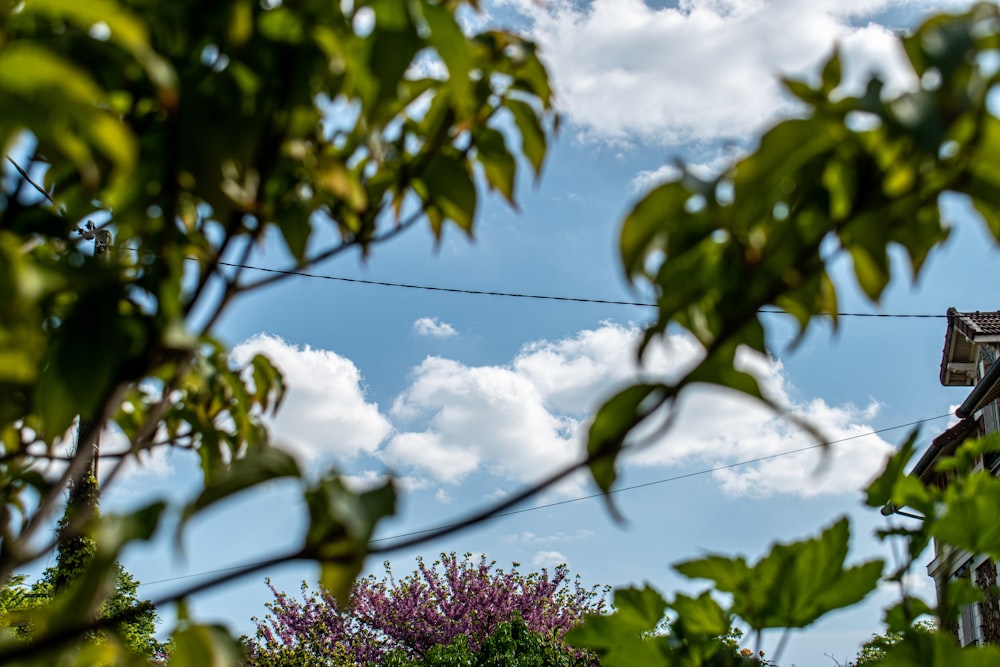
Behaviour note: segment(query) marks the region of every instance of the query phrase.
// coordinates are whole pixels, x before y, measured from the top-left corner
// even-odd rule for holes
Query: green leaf
[[[299,262],[304,261],[310,237],[312,233],[312,226],[309,216],[309,212],[302,208],[296,207],[286,212],[277,223],[290,254]]]
[[[859,602],[877,587],[884,565],[882,561],[872,561],[853,567],[845,567],[849,538],[849,527],[846,519],[841,519],[828,528],[818,537],[794,543],[775,545],[767,555],[751,568],[741,559],[712,556],[679,564],[674,568],[686,576],[711,579],[720,592],[731,593],[733,597],[732,612],[747,621],[754,629],[806,627],[827,613]]]
[[[391,481],[378,488],[358,494],[350,492],[339,478],[333,477],[321,481],[306,493],[305,498],[309,510],[310,520],[303,551],[308,557],[316,559],[321,565],[320,584],[340,601],[346,602],[355,579],[361,570],[369,541],[378,522],[395,511],[396,494]]]
[[[171,667],[230,667],[241,662],[244,656],[240,644],[232,638],[227,629],[220,625],[203,625],[185,623],[171,635],[171,648],[167,664]]]
[[[643,589],[629,588],[616,590],[614,596],[615,611],[609,615],[592,615],[587,617],[585,622],[568,633],[565,638],[570,645],[594,651],[601,658],[601,665],[612,667],[665,664],[665,646],[661,639],[650,636],[664,616],[666,602],[656,590],[647,585]]]
[[[448,70],[448,85],[452,88],[456,106],[467,114],[473,112],[474,102],[471,89],[470,74],[472,67],[472,58],[468,43],[458,24],[452,11],[442,4],[433,4],[424,0],[420,6],[430,31],[427,40],[435,48]]]
[[[296,44],[300,43],[305,39],[306,31],[300,14],[284,6],[279,6],[262,13],[258,21],[258,28],[263,36],[272,41]]]
[[[85,2],[76,2],[72,0],[31,0],[24,5],[25,14],[40,14],[66,21],[75,25],[84,31],[90,31],[95,25],[102,24],[108,27],[108,41],[121,45],[144,67],[151,80],[161,91],[174,88],[176,84],[176,75],[171,65],[152,50],[149,43],[149,31],[142,19],[113,0],[89,0]]]
[[[894,605],[885,610],[884,619],[888,632],[903,631],[911,627],[918,618],[934,615],[934,611],[923,599],[907,596]]]
[[[375,14],[375,26],[368,40],[368,65],[374,78],[372,82],[378,86],[373,111],[379,111],[386,102],[396,99],[400,82],[414,58],[423,45],[407,9],[407,4],[394,0],[375,0],[370,4]],[[381,119],[379,115],[374,116]]]
[[[821,92],[828,97],[841,83],[842,72],[839,48],[836,48],[833,54],[824,65],[821,76]]]
[[[987,471],[979,471],[952,483],[945,492],[945,511],[930,527],[931,534],[940,541],[971,553],[985,554],[995,560],[1000,560],[1000,523],[994,520],[996,508],[1000,506],[1000,480]]]
[[[461,156],[450,152],[439,152],[431,158],[422,177],[427,189],[427,198],[443,215],[445,219],[450,219],[466,232],[471,233],[477,206],[477,192],[465,161]]]
[[[207,482],[195,500],[189,503],[183,511],[181,523],[178,527],[179,531],[188,519],[197,513],[231,496],[264,483],[283,478],[298,478],[302,475],[298,465],[290,454],[273,447],[265,447],[249,451],[245,457],[235,460],[221,472],[215,475]]]
[[[157,501],[136,510],[128,514],[112,515],[103,520],[99,525],[100,533],[97,539],[98,547],[103,550],[111,550],[114,554],[122,547],[133,541],[147,541],[152,538],[159,526],[160,521],[167,506],[164,501]]]
[[[279,410],[285,396],[286,388],[283,377],[280,372],[267,357],[261,354],[256,354],[251,361],[256,401],[265,412],[270,409],[273,415]]]
[[[686,577],[693,579],[707,579],[712,580],[719,591],[731,593],[738,591],[752,574],[752,570],[744,559],[740,557],[733,558],[720,555],[710,555],[704,557],[674,564],[673,568],[679,573]]]
[[[679,182],[671,182],[659,186],[650,192],[637,203],[626,217],[622,224],[619,243],[623,267],[627,276],[631,279],[645,272],[647,259],[653,251],[658,250],[666,239],[669,232],[665,225],[665,219],[682,210],[686,201],[691,197],[691,193]]]
[[[918,430],[913,430],[901,446],[888,460],[882,473],[872,481],[866,490],[866,503],[869,507],[882,508],[893,499],[894,490],[902,477],[906,475],[905,468],[913,456]]]
[[[677,614],[676,623],[682,627],[686,636],[696,635],[707,637],[722,637],[730,630],[732,623],[731,617],[714,599],[709,592],[705,592],[696,598],[692,598],[682,594],[678,594],[671,606]]]
[[[73,23],[86,32],[96,24],[103,23],[109,28],[109,41],[120,44],[130,51],[138,52],[148,48],[149,38],[148,31],[144,23],[136,16],[126,10],[118,3],[113,0],[89,0],[85,2],[76,2],[72,0],[30,0],[23,5],[25,12],[31,14],[41,14],[60,19]]]
[[[498,131],[492,128],[484,126],[475,135],[475,144],[478,160],[483,169],[487,182],[491,188],[498,190],[507,200],[511,205],[516,207],[514,193],[516,170],[516,160],[507,148],[504,136]]]
[[[1000,663],[1000,648],[993,646],[971,646],[961,649],[947,631],[928,632],[908,631],[903,640],[888,648],[885,658],[879,663],[880,667],[992,667]]]
[[[507,98],[503,103],[512,113],[516,124],[520,132],[521,144],[522,151],[529,161],[537,179],[540,175],[547,148],[545,134],[543,130],[536,110],[529,104],[517,99]]]
[[[647,413],[641,407],[653,394],[663,389],[661,384],[636,384],[623,390],[605,402],[595,415],[589,430],[587,450],[590,456],[594,457],[589,466],[594,480],[602,491],[606,494],[610,491],[617,476],[616,460],[624,445],[625,438],[631,430]]]

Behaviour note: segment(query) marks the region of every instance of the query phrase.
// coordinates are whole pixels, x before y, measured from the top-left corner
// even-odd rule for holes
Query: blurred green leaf
[[[594,480],[602,491],[606,494],[611,490],[617,475],[617,458],[624,446],[625,440],[629,432],[647,413],[641,408],[649,398],[662,389],[662,384],[639,384],[627,388],[606,401],[595,415],[589,429],[587,449],[589,455],[593,458],[589,466]]]
[[[427,197],[430,203],[442,213],[445,219],[453,220],[465,233],[471,233],[477,205],[477,192],[466,164],[462,157],[450,152],[440,152],[431,157],[422,178],[427,187]]]
[[[230,667],[240,662],[243,658],[243,652],[239,643],[232,638],[225,626],[184,623],[171,636],[171,649],[167,664],[171,667]]]
[[[542,165],[546,154],[546,145],[545,134],[539,121],[536,111],[527,103],[517,99],[509,98],[505,101],[505,105],[513,115],[515,123],[520,132],[521,144],[522,151],[529,161],[537,178],[540,177]]]
[[[851,567],[845,567],[849,538],[849,528],[846,519],[841,519],[825,530],[818,537],[789,544],[776,544],[766,556],[751,567],[741,560],[712,556],[674,565],[677,572],[692,578],[705,578],[713,581],[717,590],[733,595],[732,612],[746,621],[755,629],[778,627],[798,628],[808,626],[827,613],[859,602],[875,589],[881,576],[884,563],[878,560]],[[794,580],[795,586],[787,585]]]
[[[378,522],[395,511],[396,494],[393,484],[389,482],[373,490],[357,493],[350,492],[338,477],[331,477],[321,481],[305,493],[310,519],[303,551],[305,555],[318,561],[321,565],[320,584],[341,602],[346,602],[355,578],[361,570],[367,545]]]
[[[208,507],[233,495],[267,482],[283,478],[298,478],[301,474],[298,464],[290,454],[273,447],[267,447],[249,451],[245,457],[235,460],[221,473],[213,477],[211,481],[206,483],[199,495],[184,508],[179,531],[188,519]]]

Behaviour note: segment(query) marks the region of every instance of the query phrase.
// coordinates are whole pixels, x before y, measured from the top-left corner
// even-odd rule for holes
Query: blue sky
[[[347,255],[314,270],[332,276],[457,288],[608,299],[642,300],[624,281],[614,249],[618,223],[644,188],[664,177],[678,156],[708,172],[749,147],[768,123],[795,110],[774,83],[780,72],[810,76],[837,39],[844,49],[852,79],[875,68],[901,89],[910,82],[890,35],[929,8],[962,4],[863,0],[715,0],[644,4],[639,0],[549,1],[501,0],[485,3],[487,15],[469,20],[518,27],[541,42],[566,120],[538,185],[523,177],[518,213],[491,196],[482,205],[473,243],[450,229],[439,246],[420,228],[376,250],[366,261]],[[646,308],[455,294],[297,278],[237,301],[217,331],[240,354],[266,350],[285,371],[292,392],[272,428],[276,439],[315,471],[336,464],[360,486],[392,469],[402,480],[401,514],[384,525],[383,538],[445,523],[522,486],[579,453],[588,414],[606,393],[635,377],[633,340],[653,312]],[[397,572],[408,571],[419,553],[430,558],[442,551],[485,553],[504,567],[517,560],[526,570],[565,561],[588,585],[650,583],[666,592],[700,587],[672,575],[669,564],[710,551],[760,557],[771,543],[804,537],[848,513],[855,529],[852,558],[893,557],[871,534],[887,520],[861,507],[859,491],[906,429],[839,443],[818,475],[819,454],[811,452],[637,489],[616,497],[627,523],[616,525],[598,499],[527,511],[392,557]],[[945,414],[966,394],[939,386],[937,376],[945,330],[944,319],[844,318],[837,334],[821,323],[792,351],[788,323],[775,316],[768,329],[776,358],[746,360],[774,395],[836,439]],[[153,598],[198,580],[180,577],[259,560],[301,540],[305,514],[285,485],[275,484],[224,505],[190,526],[180,558],[169,536],[129,553],[126,566],[144,583],[141,593]],[[704,389],[683,404],[679,424],[651,449],[625,464],[622,485],[642,484],[801,447],[812,443],[750,402]],[[927,314],[997,308],[989,266],[1000,257],[961,200],[945,205],[955,230],[947,245],[931,257],[918,285],[911,285],[904,262],[882,305],[868,304],[849,281],[849,265],[838,266],[842,311]],[[780,664],[812,665],[849,657],[880,624],[880,610],[891,594],[887,590],[792,637]],[[178,454],[155,458],[107,491],[106,512],[152,496],[190,497],[199,482],[195,462]],[[261,574],[195,599],[195,612],[249,634],[270,596]],[[645,372],[668,374],[695,353],[680,336],[652,354]],[[312,567],[293,564],[265,574],[287,591],[316,576]],[[546,493],[535,505],[588,496],[594,489],[583,476]],[[288,261],[275,243],[253,259],[261,266],[284,266]],[[923,443],[950,423],[941,418],[922,427]],[[931,595],[930,580],[917,571],[912,590]]]

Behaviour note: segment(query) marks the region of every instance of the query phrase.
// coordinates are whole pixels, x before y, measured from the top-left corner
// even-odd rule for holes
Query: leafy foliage
[[[947,488],[925,483],[903,471],[913,454],[912,439],[888,462],[884,473],[867,488],[869,506],[880,507],[887,501],[923,510],[924,520],[878,533],[881,540],[902,540],[908,557],[896,570],[885,572],[881,560],[849,566],[845,561],[850,536],[846,519],[839,520],[815,537],[788,544],[777,544],[753,566],[741,558],[712,555],[674,565],[682,576],[712,580],[713,587],[694,598],[680,593],[670,603],[652,587],[617,589],[614,598],[614,614],[592,616],[566,636],[570,644],[596,652],[602,664],[614,667],[651,664],[697,666],[744,664],[742,660],[768,664],[759,648],[739,647],[740,630],[735,636],[730,628],[749,627],[747,637],[760,639],[766,630],[781,630],[785,637],[790,630],[807,626],[828,613],[859,602],[875,589],[880,580],[900,586],[904,594],[899,601],[885,610],[886,632],[865,642],[855,664],[897,665],[903,667],[995,664],[1000,658],[1000,646],[960,648],[951,633],[932,631],[939,627],[951,628],[963,605],[981,601],[982,592],[955,579],[940,587],[937,607],[929,607],[923,600],[905,595],[904,579],[916,566],[932,536],[948,550],[964,549],[968,553],[979,551],[995,558],[983,534],[991,534],[992,514],[974,515],[962,509],[980,499],[983,488],[991,486],[979,472],[969,472],[982,454],[1000,450],[1000,433],[963,444],[953,457],[942,458],[937,469],[959,471]]]
[[[863,667],[867,665],[875,665],[882,664],[888,650],[892,647],[904,641],[906,634],[902,631],[893,631],[882,634],[875,634],[863,644],[855,659],[852,663],[853,667]],[[920,621],[913,625],[913,632],[935,632],[936,628],[931,621]]]
[[[236,368],[211,329],[233,298],[282,279],[282,273],[252,282],[238,267],[264,237],[281,238],[296,269],[356,248],[363,254],[423,220],[438,240],[448,226],[471,235],[482,183],[516,205],[516,172],[524,162],[537,177],[555,121],[551,90],[534,45],[509,31],[462,32],[454,14],[476,0],[297,0],[293,2],[121,0],[29,0],[0,4],[0,143],[24,162],[24,175],[6,180],[0,198],[0,579],[17,591],[16,571],[51,552],[37,534],[57,510],[65,484],[86,470],[93,436],[65,458],[57,446],[78,414],[122,430],[130,449],[107,477],[114,479],[127,459],[158,446],[191,449],[200,457],[205,489],[181,514],[181,526],[215,503],[275,478],[296,479],[310,516],[302,545],[266,564],[306,558],[322,564],[322,584],[345,604],[378,521],[395,509],[392,483],[366,493],[352,494],[335,475],[306,481],[296,463],[271,447],[261,416],[279,406],[285,389],[279,372],[262,356]],[[693,383],[716,383],[768,401],[753,378],[733,366],[740,346],[767,352],[759,312],[764,307],[790,314],[804,333],[815,318],[836,318],[837,291],[827,268],[847,256],[861,291],[876,302],[890,280],[889,248],[903,250],[917,277],[926,258],[948,235],[938,204],[947,192],[967,197],[994,238],[1000,237],[1000,122],[987,104],[1000,74],[990,66],[1000,45],[1000,9],[984,3],[961,15],[932,17],[901,42],[920,84],[893,98],[875,76],[857,96],[841,87],[839,57],[834,53],[817,84],[786,81],[804,112],[767,132],[756,150],[713,180],[688,173],[655,189],[636,204],[621,226],[620,249],[626,276],[655,288],[659,310],[645,343],[676,325],[689,331],[706,349],[701,361],[676,381],[625,388],[593,419],[586,461],[601,489],[611,490],[619,454],[637,446],[630,434],[654,419],[669,427],[678,396]],[[737,617],[757,630],[800,627],[863,596],[874,584],[875,564],[845,566],[847,527],[837,524],[814,539],[776,547],[756,565],[715,555],[679,567],[732,593],[728,608],[710,593],[668,600],[649,588],[619,592],[615,615],[594,618],[572,636],[615,664],[731,664],[738,659],[721,638]],[[30,637],[0,632],[0,660],[5,664],[110,664],[131,659],[118,642],[79,642],[126,619],[99,613],[113,595],[117,559],[125,546],[154,536],[166,508],[160,501],[126,514],[72,521],[67,535],[94,539],[85,574],[57,594],[45,614],[23,611]],[[888,578],[898,582],[931,539],[993,556],[1000,552],[996,527],[985,523],[1000,496],[995,478],[965,472],[944,492],[901,474],[913,448],[904,446],[868,495],[868,502],[910,505],[929,517],[921,526],[884,535],[905,539],[909,560]],[[910,624],[925,608],[906,596],[886,614],[888,629],[905,635],[886,655],[886,664],[983,665],[1000,662],[996,649],[960,650],[945,633],[911,634]],[[196,623],[181,606],[173,636],[175,664],[222,665],[238,660],[239,647],[223,628]],[[79,225],[105,219],[116,248],[98,260],[72,239]],[[970,592],[949,584],[935,613],[944,628]],[[60,479],[46,478],[33,468],[40,459],[68,459]],[[976,451],[969,448],[949,465],[962,472]],[[786,591],[775,584],[781,567],[790,568]],[[837,581],[838,591],[822,591],[820,580]],[[254,571],[248,568],[223,575],[215,583]],[[797,568],[801,556],[818,571]],[[183,601],[185,590],[160,602]]]
[[[519,169],[539,174],[555,119],[548,77],[532,43],[505,30],[463,33],[455,12],[478,9],[476,0],[307,0],[287,2],[160,0],[28,0],[0,3],[0,145],[20,172],[4,177],[0,202],[0,582],[52,550],[38,534],[59,510],[64,488],[87,468],[97,432],[112,427],[122,432],[130,447],[106,472],[102,485],[113,483],[125,463],[156,447],[191,449],[200,458],[205,487],[189,506],[179,508],[181,541],[188,521],[215,503],[277,478],[296,479],[310,515],[303,544],[273,562],[307,559],[320,563],[324,586],[345,597],[362,565],[375,524],[396,507],[392,483],[360,495],[347,490],[335,475],[305,480],[295,461],[273,448],[261,418],[279,407],[285,390],[281,375],[263,355],[237,367],[211,329],[234,298],[282,279],[283,273],[252,281],[238,267],[264,238],[280,239],[297,269],[354,249],[364,253],[423,221],[438,240],[449,227],[471,237],[483,184],[515,206]],[[111,599],[118,555],[131,542],[149,539],[158,529],[166,506],[158,501],[129,514],[70,521],[64,541],[93,540],[85,575],[57,593],[45,614],[25,610],[33,630],[26,642],[0,635],[0,663],[64,660],[105,665],[129,659],[110,641],[78,651],[80,637],[112,627],[133,612],[98,613]],[[173,637],[176,664],[223,664],[237,659],[240,647],[226,631],[180,615]],[[72,456],[63,456],[61,442],[79,414],[96,424]],[[97,257],[74,236],[93,234],[112,234],[113,248]],[[62,461],[62,475],[44,476],[36,468],[42,460]],[[184,600],[184,590],[159,602]]]
[[[590,431],[590,450],[608,454],[591,464],[595,480],[606,490],[614,480],[614,456],[630,447],[629,433],[650,421],[669,425],[677,396],[694,383],[722,385],[768,402],[753,377],[734,367],[735,354],[741,346],[767,353],[760,311],[786,313],[794,319],[802,336],[815,318],[836,321],[837,289],[827,269],[833,262],[849,257],[857,285],[876,303],[890,279],[889,248],[904,251],[916,280],[929,252],[948,237],[938,204],[945,193],[967,196],[994,238],[1000,240],[1000,179],[993,158],[1000,143],[1000,122],[986,104],[998,77],[986,61],[999,41],[997,6],[981,3],[963,15],[933,17],[900,41],[920,82],[915,89],[890,97],[878,76],[871,76],[861,94],[852,94],[841,82],[839,54],[833,53],[816,84],[786,80],[786,87],[801,103],[802,113],[766,131],[756,149],[716,177],[706,180],[688,171],[650,191],[635,204],[621,226],[620,249],[625,272],[630,281],[648,283],[657,294],[658,318],[647,330],[643,347],[670,327],[681,326],[705,347],[702,360],[676,381],[626,388],[600,411]]]
[[[587,614],[601,614],[605,601],[599,588],[585,589],[578,579],[570,581],[566,566],[559,566],[551,575],[545,570],[524,575],[515,567],[505,572],[483,557],[477,561],[469,553],[460,559],[454,554],[444,554],[430,567],[420,560],[416,571],[397,581],[387,563],[384,578],[366,577],[356,582],[346,605],[324,591],[311,592],[303,582],[301,602],[272,588],[276,600],[268,605],[269,615],[257,621],[258,631],[250,646],[251,664],[261,666],[295,664],[358,665],[395,664],[434,665],[462,664],[587,665],[592,661],[561,646],[561,637]],[[513,664],[505,659],[516,655]]]
[[[1000,46],[1000,12],[995,4],[979,4],[963,14],[933,16],[900,41],[919,82],[914,89],[891,97],[875,75],[858,95],[842,86],[839,54],[830,57],[817,84],[786,80],[787,89],[801,101],[801,116],[781,122],[765,134],[755,150],[715,178],[705,180],[688,171],[644,195],[623,221],[619,245],[627,278],[652,285],[657,295],[658,318],[648,329],[641,350],[670,327],[683,327],[705,348],[701,361],[676,381],[625,387],[599,410],[589,433],[590,470],[605,492],[614,484],[618,456],[643,445],[633,434],[670,427],[678,396],[696,382],[722,385],[769,403],[752,376],[736,369],[735,356],[741,346],[767,353],[761,310],[791,315],[803,336],[815,318],[836,321],[837,289],[827,267],[846,256],[858,287],[876,303],[891,279],[890,248],[903,251],[916,279],[928,254],[948,237],[939,206],[943,195],[961,195],[970,201],[993,238],[1000,241],[1000,189],[994,156],[1000,148],[1000,122],[988,104],[1000,74],[992,63]],[[847,566],[848,526],[843,519],[813,538],[775,547],[753,566],[741,558],[712,555],[675,566],[682,575],[711,580],[714,589],[694,598],[678,594],[672,601],[650,588],[616,590],[614,614],[591,618],[567,637],[573,644],[593,650],[609,665],[686,665],[732,664],[732,650],[721,638],[732,623],[746,623],[759,644],[765,631],[806,627],[827,613],[862,600],[883,577],[903,590],[901,601],[886,610],[887,631],[900,640],[885,652],[884,665],[987,665],[1000,661],[997,647],[961,649],[949,634],[914,631],[913,621],[930,612],[940,627],[950,627],[961,605],[978,600],[974,587],[953,581],[942,587],[936,609],[907,594],[902,579],[933,539],[948,550],[999,556],[994,510],[1000,499],[1000,479],[973,468],[978,456],[997,449],[997,437],[966,446],[944,464],[955,478],[946,489],[928,486],[904,472],[914,453],[915,434],[888,463],[885,472],[867,490],[867,504],[909,506],[927,517],[917,525],[883,532],[882,539],[904,541],[905,561],[885,574],[881,561]],[[746,646],[739,658],[763,657]]]
[[[59,524],[59,532],[67,537],[58,544],[55,564],[45,569],[39,579],[29,586],[24,575],[17,575],[3,590],[0,611],[0,627],[14,639],[27,640],[42,629],[37,627],[38,618],[58,613],[60,594],[73,596],[75,586],[82,581],[98,550],[92,537],[72,533],[69,529],[74,520],[91,518],[97,511],[98,487],[92,472],[88,470],[82,478],[72,485],[66,511]],[[149,602],[139,598],[137,592],[139,582],[116,561],[111,584],[113,590],[97,611],[97,617],[107,619],[125,619],[109,624],[107,630],[87,633],[82,642],[92,645],[105,644],[113,636],[112,643],[120,647],[137,662],[166,659],[169,647],[155,638],[158,616]]]

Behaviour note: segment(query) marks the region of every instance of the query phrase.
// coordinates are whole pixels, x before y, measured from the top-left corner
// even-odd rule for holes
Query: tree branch
[[[24,180],[34,188],[38,192],[44,196],[51,204],[55,205],[56,203],[51,195],[39,184],[32,179],[25,169],[20,166],[15,160],[8,155],[7,159],[14,167]]]

